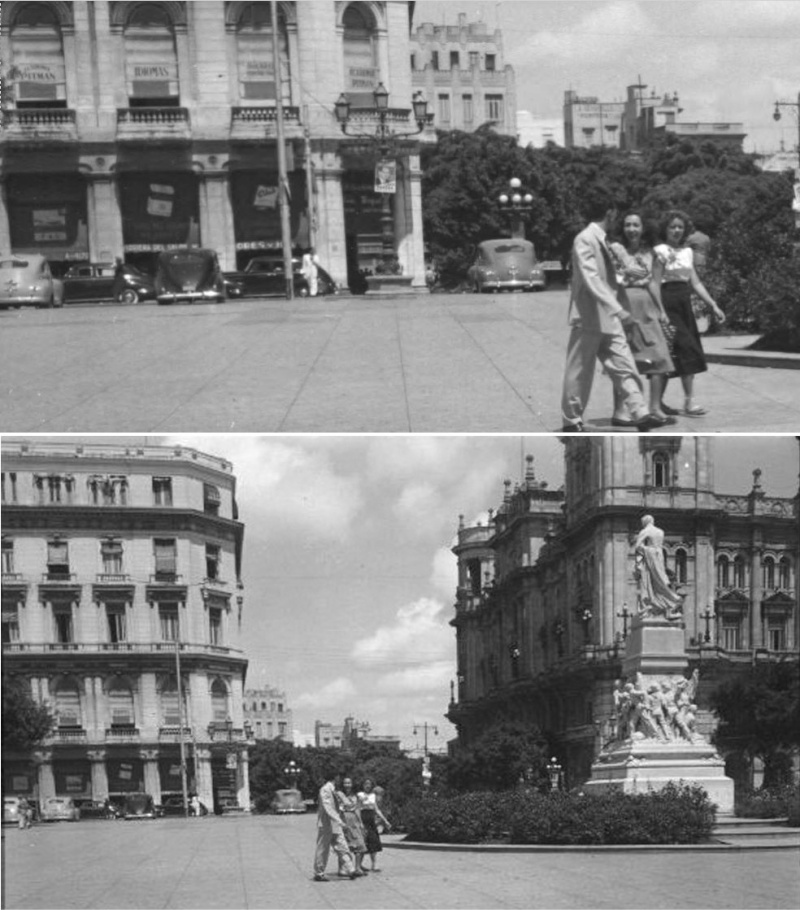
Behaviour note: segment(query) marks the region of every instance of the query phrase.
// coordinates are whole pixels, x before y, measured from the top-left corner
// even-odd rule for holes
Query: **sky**
[[[412,750],[424,745],[423,724],[428,723],[428,749],[444,749],[456,731],[444,718],[455,673],[455,634],[451,625],[457,578],[452,547],[461,513],[468,524],[486,520],[488,508],[496,509],[502,500],[504,479],[521,480],[525,454],[533,454],[536,477],[557,489],[563,482],[563,445],[553,436],[310,436],[184,435],[165,439],[229,459],[234,464],[240,518],[245,524],[243,571],[245,598],[243,629],[248,661],[247,687],[274,685],[284,687],[296,730],[311,735],[316,719],[338,725],[348,716],[370,724],[370,733],[400,736],[403,747]],[[798,484],[798,455],[795,437],[729,437],[717,441],[717,487],[722,492],[744,494],[751,488],[753,468],[762,468],[761,483],[767,495],[796,495]]]
[[[518,108],[543,119],[561,118],[564,92],[569,89],[607,101],[624,100],[627,86],[640,80],[660,95],[677,91],[683,111],[680,121],[743,121],[746,133],[745,151],[777,152],[783,139],[787,150],[798,145],[798,108],[781,108],[782,118],[777,124],[772,117],[776,100],[797,102],[800,89],[800,0],[560,0],[505,0],[496,3],[477,0],[419,0],[415,6],[414,27],[424,22],[455,25],[460,11],[466,14],[468,23],[481,17],[490,29],[501,28],[506,61],[515,68]]]

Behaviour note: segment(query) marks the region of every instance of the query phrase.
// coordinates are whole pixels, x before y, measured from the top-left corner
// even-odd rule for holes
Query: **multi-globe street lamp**
[[[558,762],[555,757],[552,757],[547,767],[548,774],[550,779],[551,789],[556,790],[560,789],[562,767]]]
[[[777,122],[782,119],[780,108],[785,107],[793,108],[797,117],[798,127],[798,136],[797,151],[800,156],[800,93],[798,93],[798,98],[797,102],[776,101],[773,115],[773,119]]]
[[[511,237],[517,239],[525,239],[523,216],[531,212],[533,205],[533,196],[531,192],[523,188],[521,180],[513,176],[509,181],[509,190],[502,191],[497,198],[498,207],[500,211],[511,215]]]
[[[381,226],[382,230],[382,268],[389,274],[396,259],[395,253],[392,208],[390,198],[396,191],[396,160],[389,157],[396,143],[400,139],[417,135],[423,131],[428,120],[427,103],[420,90],[412,98],[413,117],[417,125],[415,130],[394,129],[392,123],[405,123],[408,119],[408,109],[394,109],[389,107],[389,92],[380,82],[373,92],[375,109],[351,109],[349,98],[343,92],[335,104],[335,114],[344,135],[368,140],[376,146],[379,156],[377,164],[375,190],[382,194]],[[376,113],[378,122],[372,133],[363,130],[374,124]],[[348,126],[355,129],[348,131]]]
[[[301,769],[299,768],[294,760],[290,760],[287,765],[283,770],[284,776],[289,782],[291,788],[296,789],[296,785],[297,779],[301,773]]]

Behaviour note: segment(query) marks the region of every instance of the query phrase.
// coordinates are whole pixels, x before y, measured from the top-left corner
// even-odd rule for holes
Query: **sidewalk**
[[[743,908],[797,908],[797,849],[758,851],[709,851],[704,849],[640,851],[561,850],[509,853],[395,849],[388,843],[379,858],[380,872],[355,881],[336,877],[334,857],[329,863],[330,882],[318,883],[311,880],[317,818],[312,813],[302,816],[209,817],[197,819],[168,818],[151,821],[86,821],[37,826],[27,831],[4,828],[4,906],[12,910],[27,908],[197,908],[348,908],[613,908],[722,908],[728,910]]]
[[[707,362],[753,367],[785,369],[800,369],[800,353],[787,353],[749,350],[749,346],[759,339],[760,335],[707,335],[702,338]]]

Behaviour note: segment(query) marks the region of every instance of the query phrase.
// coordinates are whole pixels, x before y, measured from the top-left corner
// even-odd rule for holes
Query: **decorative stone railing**
[[[119,127],[130,126],[142,126],[150,128],[169,127],[189,127],[189,114],[188,109],[181,107],[142,107],[140,108],[118,108],[117,113],[117,122]]]
[[[74,131],[76,120],[75,110],[58,108],[42,108],[17,110],[8,109],[2,111],[2,124],[4,129],[30,131],[46,130],[67,128],[70,132]]]

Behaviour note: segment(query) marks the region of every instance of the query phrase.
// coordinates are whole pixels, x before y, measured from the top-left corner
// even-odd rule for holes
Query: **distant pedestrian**
[[[337,806],[336,792],[342,777],[329,766],[326,773],[324,785],[320,788],[318,798],[317,839],[314,863],[314,880],[322,882],[329,880],[325,873],[331,847],[335,850],[344,874],[353,879],[360,876],[356,871],[354,861],[343,832],[344,824]]]
[[[575,237],[572,253],[572,277],[570,297],[570,322],[572,327],[568,345],[562,395],[563,432],[584,432],[583,416],[591,392],[597,361],[602,364],[632,419],[632,426],[642,432],[664,425],[664,421],[650,414],[643,396],[643,385],[627,340],[624,326],[634,321],[617,300],[617,282],[614,264],[605,234],[618,222],[619,208],[612,195],[603,188],[596,188],[587,200],[585,208],[590,224]]]
[[[361,818],[364,830],[366,850],[370,857],[371,867],[370,872],[380,872],[376,864],[377,854],[382,851],[382,844],[378,827],[379,821],[384,829],[388,830],[391,826],[378,804],[378,797],[371,779],[367,778],[364,782],[363,790],[358,795]]]
[[[18,828],[21,829],[31,828],[33,812],[27,799],[23,797],[19,799],[18,806]]]
[[[193,794],[190,799],[190,811],[193,817],[199,817],[201,813],[201,806],[199,798],[197,794]]]
[[[317,258],[312,248],[308,249],[302,258],[301,272],[307,283],[309,296],[313,297],[318,295],[318,267]]]
[[[680,377],[684,393],[684,406],[680,411],[662,404],[663,413],[697,417],[707,414],[706,410],[694,402],[694,379],[696,374],[707,371],[707,366],[701,340],[691,301],[692,291],[708,306],[721,324],[725,321],[725,315],[700,280],[694,267],[694,252],[685,240],[693,232],[689,215],[679,210],[669,210],[663,219],[661,232],[664,242],[655,246],[654,278],[659,282],[662,301],[666,313],[675,330],[672,354],[675,370],[671,375]]]

